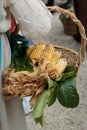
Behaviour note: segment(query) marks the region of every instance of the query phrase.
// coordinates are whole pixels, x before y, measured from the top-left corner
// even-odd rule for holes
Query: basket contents
[[[64,107],[71,108],[77,107],[77,106],[79,103],[79,96],[77,92],[76,85],[76,77],[78,69],[78,67],[77,66],[69,65],[68,62],[69,64],[67,57],[64,57],[64,56],[61,49],[57,50],[55,48],[53,45],[51,45],[40,42],[27,48],[26,52],[22,58],[13,57],[10,67],[5,70],[3,78],[4,82],[3,87],[3,91],[4,95],[9,97],[12,96],[17,96],[21,98],[28,96],[32,96],[31,100],[31,104],[33,108],[32,116],[35,120],[36,123],[40,123],[43,127],[44,123],[44,119],[43,121],[44,115],[44,109],[47,103],[48,107],[49,106],[53,105],[57,98],[60,103],[60,104],[64,106]]]

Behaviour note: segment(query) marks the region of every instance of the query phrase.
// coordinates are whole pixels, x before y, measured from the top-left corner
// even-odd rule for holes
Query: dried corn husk
[[[52,66],[50,66],[47,70],[47,72],[50,77],[55,79],[59,77],[62,73],[66,67],[67,66],[67,62],[64,58],[60,58],[56,64]]]
[[[5,82],[4,86],[6,87],[3,87],[4,93],[5,95],[9,95],[8,94],[12,96],[17,96],[21,98],[28,96],[32,95],[30,96],[32,96],[32,101],[33,99],[34,96],[38,96],[39,94],[43,92],[46,86],[46,82],[47,83],[45,78],[44,77],[44,76],[39,74],[38,70],[36,70],[31,74],[30,72],[26,71],[15,72],[13,69],[7,69],[5,72]]]
[[[53,79],[58,78],[62,73],[66,67],[67,65],[67,60],[64,58],[62,58],[61,51],[56,51],[54,47],[51,45],[46,44],[41,42],[38,43],[38,44],[31,46],[27,49],[27,56],[33,60],[34,72],[24,71],[15,72],[15,69],[9,68],[6,69],[4,73],[4,81],[5,83],[3,87],[4,93],[6,95],[17,96],[21,98],[28,96],[32,96],[31,100],[31,104],[34,105],[35,103],[35,101],[40,93],[42,93],[47,86],[47,78],[49,77]]]

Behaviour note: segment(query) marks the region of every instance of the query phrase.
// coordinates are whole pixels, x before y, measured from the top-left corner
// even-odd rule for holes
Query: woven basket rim
[[[52,45],[56,48],[64,49],[73,53],[79,56],[79,52],[78,52],[73,49],[59,45]]]

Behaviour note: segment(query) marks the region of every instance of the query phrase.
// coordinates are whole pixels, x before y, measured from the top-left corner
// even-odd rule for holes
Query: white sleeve
[[[17,21],[18,21],[20,29],[24,36],[30,39],[37,39],[44,36],[50,31],[51,27],[51,20],[52,16],[46,7],[41,0],[15,0],[17,1],[13,2],[14,3],[9,6],[11,7],[9,7],[11,12]]]

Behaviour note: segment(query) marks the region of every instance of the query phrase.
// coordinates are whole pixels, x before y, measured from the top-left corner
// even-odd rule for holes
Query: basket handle
[[[68,10],[61,8],[57,6],[48,6],[47,8],[51,11],[56,11],[66,15],[70,16],[70,17],[77,26],[78,26],[81,37],[81,47],[79,53],[81,59],[83,59],[85,56],[86,48],[87,44],[87,40],[84,27],[83,26],[76,16],[73,14],[75,13],[73,13]]]

